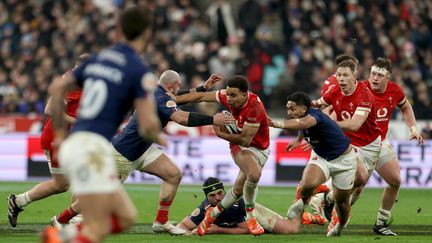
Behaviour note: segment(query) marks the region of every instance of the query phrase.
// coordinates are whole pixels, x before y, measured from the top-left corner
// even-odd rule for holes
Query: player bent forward
[[[288,218],[292,219],[302,212],[313,194],[315,189],[331,177],[334,190],[334,196],[336,203],[336,208],[340,216],[340,221],[334,228],[327,233],[327,236],[339,236],[347,222],[351,208],[349,200],[355,177],[357,163],[354,149],[350,144],[350,140],[344,136],[343,132],[339,126],[325,114],[319,110],[311,108],[311,100],[306,94],[298,92],[290,95],[286,106],[289,120],[283,121],[270,121],[270,126],[287,129],[296,129],[300,130],[297,139],[289,143],[287,150],[290,151],[299,146],[304,137],[312,146],[312,151],[310,159],[303,173],[302,179],[299,186],[299,199],[292,204],[288,211]]]

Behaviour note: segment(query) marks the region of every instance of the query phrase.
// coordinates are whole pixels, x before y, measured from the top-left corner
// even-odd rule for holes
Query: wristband
[[[198,113],[194,112],[190,112],[189,114],[187,126],[192,127],[196,126],[209,125],[213,124],[213,117],[211,116],[205,115]]]
[[[205,85],[202,85],[200,86],[196,88],[195,88],[197,92],[205,92],[208,90],[203,86]]]
[[[414,133],[418,132],[416,125],[414,125],[409,128],[411,134]]]

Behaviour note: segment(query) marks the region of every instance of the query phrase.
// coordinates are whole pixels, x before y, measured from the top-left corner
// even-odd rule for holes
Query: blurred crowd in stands
[[[185,88],[198,86],[212,73],[218,73],[225,77],[235,74],[243,74],[250,80],[252,90],[260,95],[270,113],[284,118],[285,96],[294,91],[304,91],[314,98],[319,98],[321,83],[334,72],[333,58],[342,52],[354,55],[360,60],[359,79],[368,79],[370,66],[377,57],[387,56],[393,61],[394,69],[392,79],[403,87],[413,106],[417,119],[432,119],[432,1],[390,0],[225,0],[112,0],[110,5],[104,0],[5,0],[0,2],[0,114],[42,114],[47,96],[47,88],[52,79],[70,69],[76,56],[84,52],[95,52],[118,41],[117,29],[115,22],[117,10],[133,3],[147,5],[156,12],[154,42],[145,55],[147,62],[158,74],[167,69],[173,69],[181,73]],[[212,112],[219,108],[203,104],[194,109]]]

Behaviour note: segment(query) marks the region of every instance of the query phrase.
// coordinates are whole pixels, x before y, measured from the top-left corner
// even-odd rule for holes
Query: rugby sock
[[[226,192],[225,196],[221,202],[215,207],[213,209],[211,213],[211,215],[214,219],[216,217],[227,208],[231,207],[233,204],[241,198],[241,196],[236,196],[233,192],[231,188],[230,190]]]
[[[246,180],[243,190],[245,205],[247,215],[247,219],[254,215],[253,214],[254,206],[257,194],[257,183],[249,182],[251,181]]]
[[[165,224],[168,220],[168,215],[169,209],[172,203],[172,201],[160,201],[159,203],[159,207],[157,213],[157,215],[155,221],[160,222],[158,223]]]
[[[26,193],[22,193],[16,196],[16,198],[15,202],[17,205],[17,206],[21,208],[27,206],[30,202],[31,204],[31,200],[28,195],[28,192],[24,192]]]
[[[69,223],[70,220],[78,214],[78,213],[73,210],[71,206],[66,209],[63,210],[57,217],[57,221],[62,224],[66,224]]]
[[[123,227],[120,224],[117,216],[113,215],[111,218],[111,233],[114,234],[119,233],[123,231]]]
[[[326,194],[325,199],[328,203],[334,203],[333,191],[330,191],[330,192]]]
[[[380,208],[378,211],[377,216],[376,224],[379,225],[385,225],[389,220],[391,213],[391,211]]]

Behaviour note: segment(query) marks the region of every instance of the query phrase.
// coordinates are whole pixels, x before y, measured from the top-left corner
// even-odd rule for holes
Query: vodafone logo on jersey
[[[379,109],[378,109],[377,113],[377,117],[379,118],[383,118],[387,116],[388,112],[387,108],[381,108]]]
[[[342,111],[341,114],[341,116],[343,120],[347,120],[351,119],[351,114],[350,113],[346,111]]]

